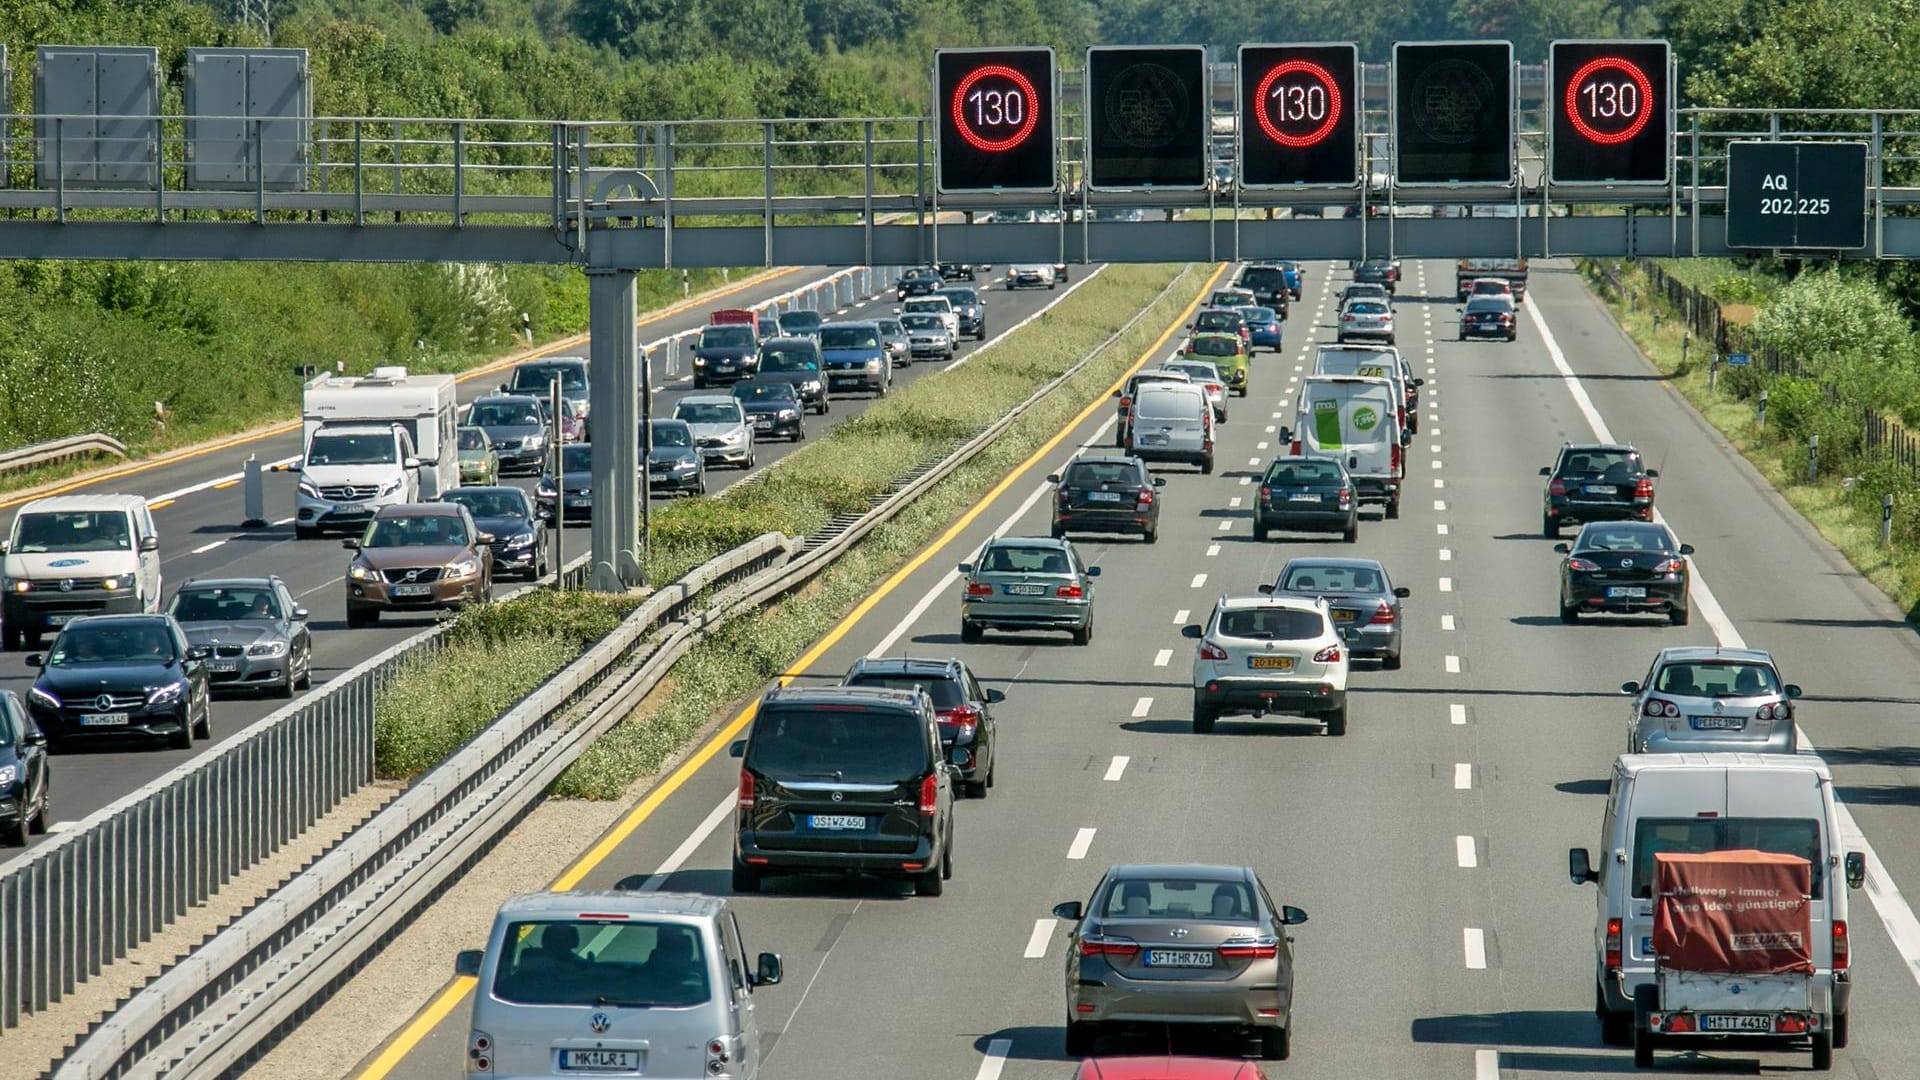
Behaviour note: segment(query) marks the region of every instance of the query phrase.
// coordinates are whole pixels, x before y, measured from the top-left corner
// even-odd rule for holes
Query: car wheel
[[[790,440],[796,443],[805,440],[806,434],[804,424],[797,424]]]
[[[1402,667],[1402,656],[1398,653],[1393,653],[1382,657],[1381,666],[1382,670],[1400,670]]]
[[[744,463],[741,467],[743,471],[750,470],[755,467],[756,459],[756,455],[750,450]]]
[[[912,881],[916,895],[921,897],[934,898],[944,894],[944,882],[940,867],[936,866],[913,876]]]
[[[984,799],[987,795],[988,783],[984,780],[963,782],[963,793],[967,799]]]
[[[1201,461],[1201,472],[1206,475],[1211,475],[1214,467],[1214,461],[1213,456],[1209,455]]]
[[[1669,613],[1670,623],[1675,626],[1688,626],[1690,615],[1690,606],[1682,606],[1673,609]]]
[[[1835,1039],[1833,1031],[1816,1032],[1812,1037],[1811,1054],[1811,1067],[1813,1071],[1831,1071]]]
[[[1065,531],[1063,527],[1056,523],[1050,527],[1050,537],[1054,539],[1063,539],[1065,536]]]
[[[1618,1012],[1606,1008],[1603,993],[1597,985],[1595,991],[1595,1013],[1601,1025],[1601,1036],[1603,1044],[1614,1046],[1630,1045],[1633,1039],[1632,1026],[1633,1016],[1632,1012]]]
[[[1218,423],[1225,424],[1228,419],[1228,412],[1223,408],[1216,417]]]
[[[1077,1059],[1085,1057],[1092,1053],[1097,1033],[1093,1023],[1068,1020],[1065,1027],[1064,1048],[1067,1057]]]
[[[1649,1023],[1649,1014],[1658,1010],[1658,987],[1653,985],[1642,985],[1635,990],[1632,1026],[1633,1059],[1636,1068],[1650,1068],[1653,1063],[1653,1036]]]
[[[1358,522],[1356,521],[1349,523],[1342,533],[1342,539],[1344,543],[1352,544],[1357,543],[1358,537]]]
[[[201,717],[193,726],[192,734],[194,738],[205,740],[211,738],[210,712],[211,713],[210,703],[203,712]]]
[[[190,749],[192,744],[192,732],[190,722],[183,719],[180,729],[176,732],[167,735],[167,746],[172,749]]]
[[[3,646],[5,651],[21,651],[24,647],[24,633],[15,627],[5,626],[0,646]]]
[[[1347,706],[1343,704],[1325,715],[1326,735],[1334,737],[1340,737],[1345,735],[1347,730]]]
[[[1157,543],[1157,526],[1146,530],[1143,534],[1143,543],[1150,545]]]
[[[1559,608],[1559,616],[1560,620],[1563,624],[1572,625],[1577,622],[1578,614],[1578,607],[1561,604]]]
[[[696,374],[693,379],[693,389],[698,390],[706,389],[706,381]]]
[[[1399,518],[1400,514],[1400,502],[1397,496],[1389,500],[1386,504],[1384,517],[1390,520]]]
[[[297,689],[302,690],[310,689],[312,685],[312,661],[311,652],[309,647],[306,660],[302,668],[297,685]]]
[[[1561,534],[1561,524],[1551,515],[1543,514],[1541,531],[1544,536],[1557,539]]]
[[[289,664],[285,678],[275,689],[275,696],[284,699],[289,699],[294,696],[296,688],[296,680],[292,667],[291,656],[289,656]]]
[[[48,831],[48,806],[50,799],[50,781],[43,778],[38,803],[28,819],[27,830],[30,835],[45,835]]]
[[[1517,332],[1510,332],[1507,337],[1506,340],[1511,343],[1517,340]]]
[[[379,617],[377,609],[357,609],[349,606],[347,613],[347,624],[349,628],[363,628],[377,624]]]
[[[1253,536],[1256,541],[1263,542],[1267,541],[1269,537],[1269,530],[1266,524],[1260,519],[1256,517],[1253,524]]]
[[[5,827],[4,842],[9,846],[24,847],[29,843],[29,808],[27,795],[23,794],[16,800],[13,821]]]
[[[1077,646],[1085,646],[1091,643],[1093,635],[1093,626],[1090,619],[1084,627],[1071,631],[1073,644]]]
[[[1290,1055],[1290,1028],[1281,1027],[1263,1031],[1260,1036],[1261,1050],[1261,1057],[1266,1060],[1287,1060]]]
[[[741,862],[736,858],[732,865],[731,882],[732,891],[737,894],[754,894],[761,891],[762,875],[760,871]]]
[[[1193,731],[1197,734],[1208,734],[1213,731],[1219,716],[1218,710],[1204,702],[1197,692],[1193,701],[1191,717]]]
[[[983,637],[983,632],[981,628],[964,620],[961,627],[960,636],[963,643],[979,643]]]
[[[946,841],[939,867],[941,880],[949,880],[953,875],[953,830],[951,819],[947,833]]]
[[[1832,1029],[1832,1049],[1845,1049],[1849,1040],[1850,1013],[1846,1012],[1836,1013],[1833,1018]],[[44,831],[43,827],[35,831]]]

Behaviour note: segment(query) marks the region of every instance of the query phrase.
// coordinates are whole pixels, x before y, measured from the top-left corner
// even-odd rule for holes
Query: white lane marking
[[[1429,421],[1433,421],[1437,422],[1439,418],[1436,412],[1429,411]]]
[[[1003,343],[1014,332],[1038,320],[1081,287],[1093,280],[1106,268],[1105,264],[1095,268],[1071,284],[1068,289],[1051,298],[1038,310],[1016,323],[999,332],[949,365],[943,370],[954,370]]]
[[[1130,762],[1130,755],[1116,755],[1112,760],[1103,778],[1107,782],[1116,782],[1121,779],[1127,766]]]
[[[1461,664],[1459,656],[1451,654],[1445,656],[1444,664],[1446,672],[1450,674],[1456,674],[1460,672],[1461,668]]]
[[[1210,544],[1205,553],[1207,557],[1217,557],[1221,549],[1219,544]]]
[[[1445,501],[1436,499],[1433,504],[1433,510],[1443,512],[1447,509]]]
[[[294,523],[295,517],[290,517],[274,521],[270,524],[275,527],[283,527]]]
[[[1149,715],[1154,699],[1150,697],[1140,697],[1136,702],[1131,714],[1132,718],[1143,718]]]
[[[1194,575],[1189,587],[1196,589],[1203,587],[1207,579],[1207,575],[1203,573]]]
[[[191,550],[191,554],[203,554],[221,546],[228,542],[224,539],[211,542]]]
[[[1269,425],[1265,427],[1265,434],[1273,434],[1277,433],[1277,425]],[[1275,414],[1276,418],[1279,414]]]
[[[1443,614],[1441,617],[1441,624],[1443,631],[1452,631],[1456,630],[1455,617],[1451,614]]]
[[[1500,1080],[1499,1073],[1499,1051],[1492,1049],[1476,1049],[1475,1054],[1475,1075],[1474,1080]]]
[[[1219,524],[1218,532],[1226,532],[1231,531],[1232,525],[1232,520],[1222,520]]]
[[[1231,497],[1229,501],[1229,508],[1238,508],[1241,504],[1242,500],[1241,497]]]
[[[1176,625],[1183,625],[1187,623],[1190,613],[1189,609],[1180,609],[1175,613],[1172,621]]]
[[[702,822],[641,885],[639,891],[644,892],[658,891],[667,881],[698,849],[723,821],[727,820],[736,805],[735,796],[731,794],[717,805]]]
[[[1071,860],[1083,860],[1087,854],[1096,832],[1094,827],[1084,827],[1079,829],[1070,846],[1067,858]]]
[[[1269,443],[1266,441],[1259,441],[1256,445],[1256,450],[1265,450],[1269,448]]]
[[[1443,462],[1439,459],[1434,459],[1430,461],[1430,467],[1435,470],[1440,470],[1443,466]]]
[[[1252,477],[1248,476],[1244,476],[1240,478],[1240,486],[1249,486],[1252,482]]]
[[[295,599],[302,599],[314,593],[337,584],[344,580],[344,576],[337,576],[316,586],[295,595]]]
[[[1442,452],[1442,446],[1439,444],[1430,444],[1430,453],[1438,454]]]
[[[1251,466],[1256,466],[1260,464],[1260,458],[1256,457],[1251,457],[1247,463]]]
[[[1441,577],[1438,583],[1439,591],[1444,592],[1451,592],[1453,588],[1453,580],[1449,577]]]
[[[1454,703],[1449,706],[1450,724],[1457,726],[1464,726],[1467,721],[1466,705],[1459,703]]]
[[[1472,767],[1470,763],[1456,763],[1454,770],[1454,789],[1459,790],[1469,790],[1472,785]]]
[[[1464,835],[1456,837],[1456,851],[1457,863],[1460,868],[1475,868],[1477,864],[1477,854],[1473,837]]]
[[[999,1080],[1008,1055],[1012,1047],[1012,1040],[1004,1038],[991,1039],[974,1080]]]
[[[1440,430],[1437,428],[1435,428],[1429,433],[1436,436],[1440,435]],[[1430,419],[1436,419],[1438,418],[1430,417]]]
[[[1451,561],[1452,557],[1451,549],[1447,548],[1439,548],[1438,553],[1439,561]]]
[[[1434,478],[1433,483],[1435,489],[1443,489],[1445,484],[1444,480],[1440,478]]]
[[[1276,411],[1271,414],[1271,418],[1277,419],[1282,418],[1283,413]],[[1272,432],[1276,429],[1270,426],[1267,431]]]
[[[1484,970],[1487,965],[1484,932],[1478,928],[1464,928],[1464,950],[1466,967],[1472,970]]]
[[[1153,665],[1157,667],[1166,667],[1170,662],[1172,656],[1173,650],[1169,649],[1160,649],[1156,653]]]
[[[1449,534],[1449,526],[1445,523],[1437,523],[1436,525],[1437,535],[1445,536]]]
[[[1031,959],[1044,957],[1049,943],[1057,924],[1057,920],[1051,917],[1037,919],[1023,954],[1025,958]]]

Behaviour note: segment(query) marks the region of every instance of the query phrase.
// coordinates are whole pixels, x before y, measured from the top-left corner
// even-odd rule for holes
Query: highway
[[[310,611],[315,640],[314,683],[318,685],[432,624],[433,616],[383,619],[377,627],[346,632],[342,578],[349,555],[334,537],[296,542],[291,524],[297,473],[267,473],[266,504],[270,527],[245,529],[243,490],[235,478],[249,453],[269,463],[298,456],[298,428],[153,466],[131,465],[102,479],[60,486],[60,493],[134,493],[149,499],[160,533],[164,585],[168,594],[189,578],[275,573]],[[214,703],[212,741],[197,741],[189,751],[123,744],[75,749],[53,759],[51,817],[54,829],[98,810],[286,704],[279,699],[224,695]],[[709,308],[755,305],[828,274],[827,268],[810,268],[761,280],[663,317],[642,319],[640,341],[649,342],[705,324]],[[994,282],[989,295],[989,341],[1066,294],[1067,289],[1005,292]],[[831,413],[807,418],[810,437],[864,411],[869,397],[845,393],[835,399]],[[25,653],[0,653],[0,685],[25,697],[36,673],[24,664]],[[460,377],[461,403],[495,391],[504,374],[484,370]],[[691,384],[685,377],[656,388],[655,415],[667,415]],[[921,362],[895,371],[895,390],[948,365],[943,362]],[[892,310],[891,290],[846,308],[844,318]],[[565,531],[564,554],[570,558],[587,550],[589,527],[578,523]],[[786,455],[794,444],[768,441],[757,448],[757,468],[764,469]],[[28,499],[10,496],[0,500],[0,536],[10,530],[13,515]],[[716,468],[709,473],[709,491],[721,490],[749,473]],[[544,351],[554,355],[586,355],[584,343]],[[961,362],[981,345],[967,340],[958,352]],[[510,481],[532,491],[533,477],[512,477]],[[1091,267],[1072,277],[1083,282]]]
[[[1920,649],[1891,604],[1844,564],[1644,362],[1564,263],[1536,263],[1517,343],[1457,343],[1451,265],[1408,260],[1398,307],[1400,346],[1427,382],[1400,521],[1364,520],[1357,548],[1314,540],[1252,541],[1248,510],[1311,346],[1331,339],[1332,298],[1346,275],[1314,263],[1283,352],[1254,358],[1251,399],[1234,402],[1215,475],[1168,467],[1160,542],[1076,540],[1099,566],[1094,643],[1077,649],[1062,635],[959,643],[956,565],[991,535],[1045,535],[1050,487],[1041,481],[1082,447],[1111,446],[1111,404],[1100,402],[795,665],[801,684],[826,684],[866,653],[958,654],[1007,699],[997,707],[1000,770],[991,797],[959,806],[955,872],[942,899],[921,899],[895,883],[785,878],[738,902],[747,948],[784,954],[785,982],[755,994],[769,1080],[1067,1078],[1073,1069],[1062,1053],[1064,926],[1048,914],[1057,901],[1083,899],[1110,863],[1198,861],[1253,865],[1279,901],[1311,914],[1294,932],[1298,969],[1293,1060],[1266,1066],[1276,1076],[1485,1080],[1633,1072],[1628,1050],[1603,1047],[1591,1012],[1594,893],[1566,882],[1566,849],[1596,844],[1610,764],[1624,746],[1627,701],[1616,692],[1666,644],[1744,643],[1773,650],[1787,678],[1806,686],[1801,727],[1833,764],[1858,847],[1872,845],[1869,888],[1854,895],[1852,1045],[1837,1055],[1840,1076],[1910,1077],[1920,1056],[1920,930],[1903,895],[1920,894],[1920,804],[1911,716]],[[1209,737],[1190,732],[1187,622],[1201,620],[1220,593],[1249,593],[1294,555],[1370,554],[1410,589],[1404,670],[1356,666],[1348,736],[1330,739],[1305,722],[1228,719]],[[1682,539],[1697,546],[1693,625],[1605,618],[1562,627],[1555,613],[1558,556],[1539,531],[1540,477],[1562,440],[1592,440],[1598,430],[1635,442],[1661,471],[1659,507]],[[726,894],[736,766],[723,749],[749,719],[741,712],[604,841],[570,837],[588,852],[557,888],[660,888]],[[471,979],[415,993],[423,1013],[357,1075],[423,1080],[461,1070]],[[1805,1069],[1806,1057],[1725,1046],[1704,1053],[1698,1068],[1746,1073]],[[1164,1042],[1107,1040],[1101,1052],[1156,1052]],[[1174,1048],[1229,1054],[1242,1048],[1182,1036]]]

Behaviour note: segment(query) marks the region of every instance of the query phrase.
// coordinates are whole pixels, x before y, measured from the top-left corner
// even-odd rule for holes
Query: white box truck
[[[383,506],[437,497],[457,484],[457,390],[453,375],[410,375],[404,367],[378,367],[368,376],[321,376],[306,385],[303,396],[303,446],[296,509],[296,534],[305,539],[327,530],[358,530]]]

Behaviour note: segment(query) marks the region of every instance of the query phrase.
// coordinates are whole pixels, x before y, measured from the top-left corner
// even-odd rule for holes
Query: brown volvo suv
[[[380,509],[359,540],[343,540],[343,546],[356,551],[346,575],[348,627],[357,628],[375,624],[382,612],[411,612],[453,608],[492,599],[491,535],[479,531],[465,506],[453,503],[393,505]]]

